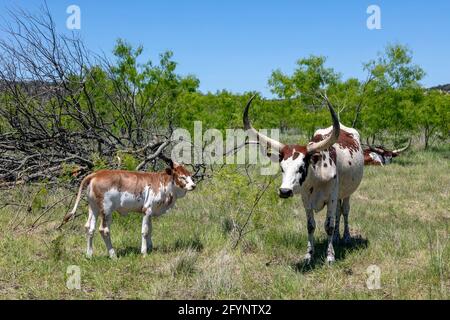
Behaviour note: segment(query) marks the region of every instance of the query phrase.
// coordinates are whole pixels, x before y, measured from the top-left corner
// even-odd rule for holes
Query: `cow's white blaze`
[[[280,166],[282,170],[282,183],[280,189],[290,190],[294,192],[299,192],[300,188],[300,181],[305,179],[304,175],[306,174],[305,169],[305,158],[304,154],[300,153],[294,153],[294,155],[280,162]]]
[[[373,160],[374,161],[380,163],[382,166],[384,162],[383,160],[383,157],[379,154],[375,152],[371,152],[370,155],[370,156]]]

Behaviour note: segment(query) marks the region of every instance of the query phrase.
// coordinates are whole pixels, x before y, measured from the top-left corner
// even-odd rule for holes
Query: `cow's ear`
[[[173,175],[173,171],[172,168],[166,168],[165,171],[168,175]]]
[[[311,158],[314,164],[318,162],[322,157],[320,153],[317,152],[313,154],[312,153]]]
[[[279,162],[281,161],[283,157],[278,151],[274,149],[269,146],[266,150],[264,147],[261,147],[263,152],[265,151],[266,156],[273,162]]]

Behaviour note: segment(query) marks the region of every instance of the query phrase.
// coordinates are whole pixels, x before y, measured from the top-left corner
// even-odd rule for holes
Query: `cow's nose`
[[[282,198],[288,198],[293,196],[293,191],[290,189],[280,188],[279,191],[279,196]]]

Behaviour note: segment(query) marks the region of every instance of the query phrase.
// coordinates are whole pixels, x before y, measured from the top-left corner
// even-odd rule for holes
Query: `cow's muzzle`
[[[279,196],[282,198],[288,198],[293,196],[293,191],[290,189],[280,188],[279,191]]]

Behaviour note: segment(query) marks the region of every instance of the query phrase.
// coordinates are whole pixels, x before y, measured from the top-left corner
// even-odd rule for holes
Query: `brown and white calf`
[[[369,145],[368,147],[363,150],[364,154],[364,165],[372,165],[383,166],[392,162],[392,159],[400,155],[400,153],[404,151],[410,147],[411,141],[410,141],[409,145],[403,148],[391,151],[388,150],[381,146],[374,147]]]
[[[316,226],[313,212],[318,212],[327,206],[327,214],[324,227],[328,236],[327,262],[331,264],[335,259],[333,241],[339,240],[339,232],[340,214],[344,215],[344,242],[350,241],[348,219],[350,207],[350,196],[358,187],[363,177],[364,159],[359,134],[355,129],[346,127],[340,124],[331,104],[327,101],[334,125],[325,129],[317,130],[312,140],[306,145],[285,145],[260,133],[253,128],[248,119],[248,111],[253,98],[246,105],[243,117],[244,127],[252,135],[257,137],[259,143],[272,151],[276,151],[279,155],[276,160],[272,153],[271,159],[279,162],[282,172],[282,183],[279,189],[279,197],[284,198],[292,197],[294,193],[300,193],[307,217],[308,242],[305,260],[308,264],[313,257],[314,247],[314,233]]]
[[[141,231],[142,237],[141,253],[145,255],[152,247],[151,234],[152,228],[151,217],[160,216],[173,207],[177,199],[185,196],[186,192],[194,189],[196,185],[192,179],[191,173],[183,166],[169,160],[171,167],[162,172],[153,173],[118,170],[100,170],[85,177],[81,183],[73,210],[64,217],[63,224],[73,217],[80,201],[83,189],[87,186],[87,193],[89,209],[89,215],[85,226],[87,234],[87,256],[91,257],[93,253],[93,239],[97,218],[101,221],[99,230],[105,243],[110,257],[114,258],[116,254],[111,242],[110,231],[113,210],[125,215],[131,212],[143,213],[142,227]]]

